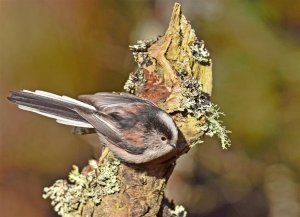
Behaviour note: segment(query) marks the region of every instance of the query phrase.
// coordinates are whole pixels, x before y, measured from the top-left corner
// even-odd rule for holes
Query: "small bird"
[[[12,91],[8,99],[12,102],[18,105],[20,109],[36,113],[51,118],[56,119],[57,123],[74,126],[80,129],[94,129],[103,145],[107,146],[115,155],[119,159],[128,163],[141,164],[163,159],[167,156],[174,156],[181,145],[182,141],[179,137],[179,131],[171,116],[151,102],[128,93],[114,93],[102,92],[91,95],[81,95],[78,100],[65,96],[61,96],[51,93],[39,90],[33,91],[24,90],[20,91]]]

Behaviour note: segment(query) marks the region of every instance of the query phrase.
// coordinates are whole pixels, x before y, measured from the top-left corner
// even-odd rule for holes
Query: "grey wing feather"
[[[142,148],[136,147],[124,139],[118,129],[110,123],[109,118],[105,114],[97,113],[87,113],[83,111],[78,110],[77,112],[86,120],[100,133],[117,146],[130,153],[135,154],[141,154],[146,149]]]
[[[121,142],[122,140],[122,139],[120,132],[116,129],[117,128],[108,122],[104,120],[106,119],[101,115],[97,113],[87,113],[81,110],[76,110],[77,113],[87,121],[99,132],[103,135],[107,136],[112,142],[117,143]]]
[[[153,106],[154,104],[147,100],[142,99],[131,94],[123,93],[105,93],[101,92],[93,95],[83,95],[79,96],[79,99],[92,105],[97,108],[97,113],[87,113],[76,111],[93,126],[95,127],[97,131],[106,136],[116,145],[130,153],[135,154],[142,154],[146,147],[137,147],[130,142],[125,139],[123,133],[119,130],[121,125],[125,122],[126,125],[130,124],[132,120],[128,121],[127,117],[131,115],[135,108],[137,108],[142,105],[149,105]]]
[[[147,100],[142,99],[131,94],[125,93],[112,93],[100,92],[102,93],[97,93],[93,95],[83,95],[79,96],[79,99],[83,101],[93,105],[99,110],[105,110],[106,108],[110,108],[117,107],[129,104],[145,104],[154,105],[153,103]]]

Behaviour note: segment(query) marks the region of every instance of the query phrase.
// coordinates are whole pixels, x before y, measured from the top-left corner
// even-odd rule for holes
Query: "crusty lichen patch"
[[[64,180],[58,180],[50,187],[44,188],[44,192],[43,199],[51,199],[51,204],[59,215],[66,217],[71,216],[75,216],[74,212],[75,213],[80,215],[82,211],[83,206],[88,203],[91,203],[96,205],[101,203],[102,198],[106,195],[112,194],[120,190],[119,182],[117,178],[118,169],[120,161],[114,158],[109,158],[100,165],[94,160],[90,160],[89,165],[91,170],[85,174],[79,172],[78,166],[73,166],[73,170],[70,172],[69,176],[68,181]]]
[[[193,59],[203,65],[210,65],[211,63],[210,54],[207,49],[206,50],[205,44],[203,40],[199,41],[195,41],[190,47],[191,51],[192,51]]]
[[[124,86],[124,90],[125,90],[129,93],[130,93],[134,94],[136,89],[138,88],[138,86],[141,82],[145,82],[145,79],[144,74],[142,68],[139,67],[135,72],[131,73]]]
[[[136,45],[129,46],[129,47],[132,52],[135,62],[138,63],[138,66],[141,67],[144,65],[146,65],[147,66],[152,64],[152,62],[148,54],[147,49],[154,43],[158,40],[158,38],[154,40],[138,40]],[[142,61],[139,60],[143,59],[142,60]]]

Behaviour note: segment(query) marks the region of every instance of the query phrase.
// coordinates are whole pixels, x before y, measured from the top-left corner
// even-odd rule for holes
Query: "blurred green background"
[[[300,23],[300,0],[186,0],[181,1],[184,13],[195,29],[199,38],[204,39],[213,59],[214,77],[213,101],[218,104],[227,115],[223,120],[232,132],[232,147],[227,151],[222,151],[217,139],[205,139],[205,143],[197,146],[180,160],[168,186],[167,196],[177,203],[185,206],[190,216],[211,217],[300,217]],[[31,90],[40,89],[75,97],[80,94],[101,91],[120,91],[130,72],[136,68],[128,46],[140,39],[150,39],[162,34],[167,26],[174,1],[160,0],[120,0],[116,1],[102,0],[0,0],[0,166],[0,216],[56,216],[49,202],[41,198],[43,187],[51,185],[57,178],[65,178],[73,163],[83,167],[91,156],[91,149],[81,137],[71,135],[69,127],[56,124],[54,121],[26,112],[20,111],[5,99],[10,90],[27,89]]]

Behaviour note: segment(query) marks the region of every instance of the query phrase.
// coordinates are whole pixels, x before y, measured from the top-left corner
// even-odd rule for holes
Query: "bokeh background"
[[[213,217],[300,217],[300,30],[300,0],[186,0],[181,2],[185,16],[191,21],[200,39],[204,39],[213,59],[214,77],[213,101],[218,104],[226,114],[223,121],[231,131],[232,147],[227,151],[222,150],[218,139],[208,139],[181,158],[168,186],[168,196],[178,204],[184,205],[188,211],[188,216]],[[0,0],[0,202],[0,216],[56,216],[49,202],[41,198],[43,187],[51,185],[56,179],[65,178],[72,165],[84,166],[91,157],[91,149],[81,137],[71,135],[69,127],[56,124],[54,121],[25,112],[20,111],[5,99],[10,90],[25,89],[41,89],[74,97],[83,93],[93,93],[99,91],[120,91],[129,74],[136,67],[128,47],[140,39],[150,39],[162,34],[167,26],[174,1],[158,0],[88,0]]]

